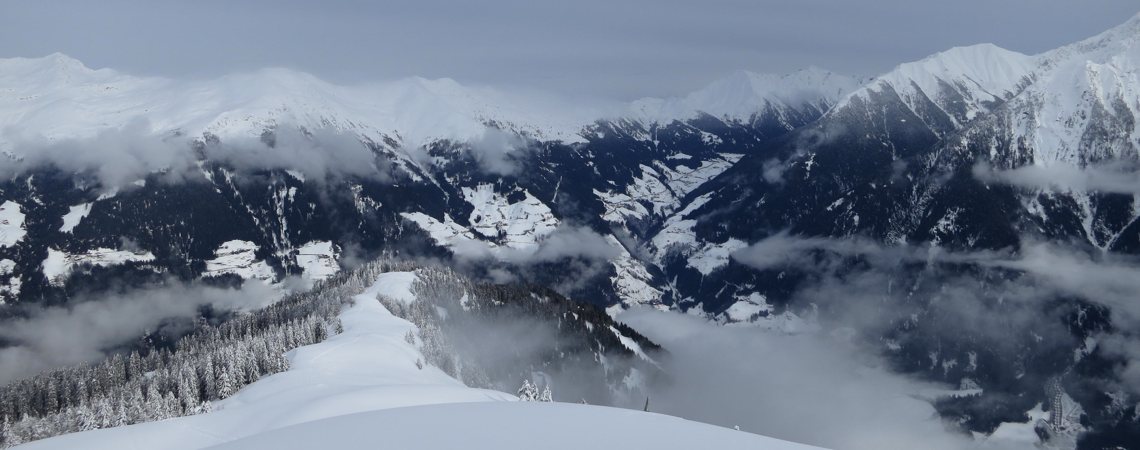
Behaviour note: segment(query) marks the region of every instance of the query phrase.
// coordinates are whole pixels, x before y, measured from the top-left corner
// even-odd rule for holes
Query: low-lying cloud
[[[833,326],[854,328],[872,336],[882,336],[907,315],[925,310],[938,317],[925,332],[951,340],[966,335],[985,341],[990,348],[1016,353],[1015,344],[1029,335],[1036,336],[1040,345],[1054,345],[1058,350],[1078,345],[1055,302],[1079,299],[1109,308],[1114,331],[1095,331],[1102,352],[1125,363],[1117,372],[1119,385],[1106,387],[1140,393],[1140,338],[1131,331],[1140,328],[1140,302],[1135,301],[1140,290],[1140,258],[1101,252],[1099,250],[1028,241],[1013,249],[993,251],[951,251],[934,246],[882,245],[863,238],[838,239],[794,236],[780,232],[732,255],[736,261],[761,270],[789,270],[807,274],[807,281],[793,294],[792,305],[815,305],[828,311]],[[909,269],[914,276],[902,276]]]
[[[190,173],[191,168],[195,170],[193,154],[185,138],[171,135],[164,136],[153,132],[148,121],[139,119],[130,122],[121,128],[114,128],[103,130],[90,137],[79,139],[48,139],[41,136],[22,135],[15,130],[8,129],[2,130],[13,142],[13,152],[19,158],[0,158],[0,171],[5,177],[50,165],[69,172],[90,172],[108,189],[123,187],[152,173],[164,171],[180,175]]]
[[[1046,189],[1083,192],[1096,191],[1105,193],[1140,194],[1140,177],[1135,167],[1131,167],[1122,163],[1115,163],[1087,166],[1083,168],[1063,163],[1057,163],[1049,165],[1029,165],[1007,170],[997,170],[984,163],[974,165],[972,172],[975,177],[984,182],[1006,184],[1028,189]]]
[[[651,386],[650,410],[728,427],[738,426],[744,431],[833,449],[868,450],[913,448],[934,449],[966,449],[973,444],[968,438],[948,432],[930,404],[916,397],[946,390],[946,386],[925,383],[891,373],[883,363],[852,342],[836,336],[817,334],[788,334],[755,327],[720,326],[698,317],[645,309],[633,309],[618,317],[670,351],[662,364],[671,382]]]
[[[205,179],[197,163],[201,157],[228,165],[237,171],[294,170],[315,181],[341,176],[373,177],[387,181],[391,168],[390,161],[375,152],[355,134],[329,129],[302,130],[294,127],[283,126],[261,137],[233,137],[218,141],[208,139],[196,142],[195,138],[177,133],[158,133],[146,119],[137,119],[120,128],[108,128],[88,137],[59,139],[48,139],[41,136],[26,136],[12,130],[3,130],[12,144],[14,157],[0,159],[0,175],[9,176],[46,167],[54,167],[68,172],[92,174],[106,190],[124,187],[135,181],[157,174],[172,182]]]
[[[921,263],[931,267],[941,264],[972,264],[980,267],[1002,269],[1020,272],[1032,276],[1034,285],[1051,292],[1090,298],[1114,309],[1128,322],[1140,325],[1140,304],[1134,301],[1140,289],[1140,259],[1131,256],[1088,252],[1041,242],[1024,242],[1019,249],[970,251],[966,252],[946,250],[936,246],[882,245],[866,238],[854,237],[843,239],[793,236],[786,232],[781,232],[738,251],[731,256],[737,261],[760,270],[783,268],[807,268],[817,272],[829,269],[835,259],[820,256],[820,252],[839,257],[858,257],[867,262],[870,268],[887,270],[905,263]]]
[[[78,299],[70,305],[45,307],[30,311],[26,317],[9,319],[0,323],[0,338],[13,344],[0,349],[0,385],[53,368],[100,360],[106,356],[106,352],[154,331],[165,322],[196,317],[201,307],[208,306],[221,311],[245,310],[262,307],[279,298],[281,294],[264,283],[246,283],[242,289],[230,289],[177,283],[166,286],[135,290],[122,294],[107,294]]]
[[[229,163],[239,170],[269,170],[274,169],[295,170],[316,181],[339,176],[375,177],[381,180],[388,180],[390,165],[387,160],[379,157],[354,134],[326,128],[303,130],[292,127],[280,127],[263,138],[233,138],[205,146],[202,150],[208,159]]]
[[[537,247],[531,248],[514,248],[503,246],[492,246],[484,241],[476,240],[463,240],[452,246],[452,251],[458,259],[465,261],[475,261],[492,259],[519,265],[553,262],[568,258],[578,258],[595,261],[604,261],[617,256],[620,252],[618,245],[587,227],[562,224],[552,232],[538,240]]]
[[[470,143],[469,151],[482,170],[488,173],[505,176],[515,175],[520,169],[518,160],[519,154],[528,148],[528,141],[516,134],[488,127],[484,132],[481,138]]]

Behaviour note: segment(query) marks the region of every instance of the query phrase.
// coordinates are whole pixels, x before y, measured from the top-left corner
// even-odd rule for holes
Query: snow
[[[734,238],[729,238],[725,243],[705,243],[690,256],[687,260],[687,265],[697,270],[703,275],[709,275],[718,269],[727,265],[730,261],[732,253],[747,247],[747,243]]]
[[[0,248],[12,247],[18,243],[26,236],[27,232],[24,226],[25,215],[22,211],[23,207],[18,203],[11,201],[5,201],[0,207]]]
[[[558,224],[558,220],[548,206],[523,189],[524,199],[514,203],[509,203],[508,199],[494,190],[494,186],[490,184],[480,184],[474,189],[463,187],[464,198],[473,208],[469,221],[474,232],[486,238],[495,239],[503,236],[505,246],[516,249],[536,249],[540,238],[553,232]]]
[[[514,204],[507,204],[502,196],[482,190],[465,189],[467,197],[475,207],[471,215],[472,230],[457,223],[446,213],[442,221],[419,212],[401,213],[402,217],[414,223],[430,235],[435,243],[463,256],[479,257],[488,256],[502,260],[522,257],[537,250],[542,238],[552,233],[557,226],[557,220],[546,206],[527,193],[525,200]],[[660,306],[663,293],[652,285],[652,276],[642,261],[636,260],[614,235],[605,235],[606,241],[620,252],[608,262],[615,268],[615,275],[609,278],[615,292],[625,305],[641,304]],[[505,236],[506,241],[504,246],[490,240]]]
[[[474,140],[483,137],[492,122],[511,131],[547,140],[582,141],[578,131],[618,105],[588,105],[540,92],[510,93],[488,88],[463,86],[450,79],[411,78],[351,86],[334,85],[304,72],[275,68],[235,74],[207,80],[183,80],[135,76],[108,69],[91,70],[75,59],[58,53],[46,57],[0,59],[0,121],[20,135],[0,135],[0,151],[6,151],[22,137],[37,136],[52,140],[89,137],[107,129],[121,129],[130,123],[145,123],[155,134],[168,135],[179,129],[190,139],[199,139],[208,133],[224,139],[235,137],[258,137],[264,130],[285,124],[308,129],[330,128],[384,143],[384,137],[396,138],[402,146],[414,148],[439,139]]]
[[[49,248],[47,257],[42,263],[42,270],[43,274],[50,282],[55,283],[62,282],[62,279],[69,271],[66,253],[53,249]]]
[[[340,267],[337,261],[338,255],[338,251],[333,243],[329,241],[313,241],[304,245],[297,250],[296,261],[297,265],[302,268],[305,277],[311,280],[324,280],[334,275],[340,271]]]
[[[5,304],[5,298],[16,298],[19,294],[21,290],[22,284],[19,274],[15,272],[16,264],[13,260],[3,258],[0,262],[0,304]]]
[[[1042,405],[1038,404],[1032,410],[1028,411],[1029,420],[1024,423],[1009,422],[1001,423],[993,433],[984,438],[980,448],[1014,448],[1014,446],[1023,446],[1030,448],[1039,442],[1039,438],[1034,428],[1038,421],[1045,420],[1049,414],[1042,409]]]
[[[468,220],[471,226],[466,227],[454,221],[449,215],[445,214],[442,221],[420,212],[401,213],[402,217],[414,223],[430,235],[436,243],[458,253],[466,249],[476,248],[500,259],[509,254],[531,253],[537,250],[542,239],[555,231],[560,223],[548,206],[525,190],[521,190],[524,199],[511,204],[506,195],[496,192],[492,184],[481,184],[473,188],[463,187],[464,198],[473,208]],[[475,240],[476,246],[471,245]]]
[[[665,308],[661,301],[663,292],[653,286],[652,277],[644,263],[634,258],[618,239],[611,234],[605,237],[611,246],[621,249],[619,254],[610,261],[615,270],[615,274],[610,280],[615,292],[622,301],[622,305],[613,305],[617,307],[606,311],[612,315],[620,312],[622,307],[627,307],[635,305],[647,305],[661,308]]]
[[[853,98],[869,99],[871,94],[890,86],[912,110],[927,97],[946,112],[958,127],[984,113],[994,113],[1002,118],[981,124],[984,133],[990,133],[995,126],[1010,126],[1003,140],[1024,143],[1013,150],[1028,153],[1010,155],[1012,159],[1029,161],[1037,165],[1067,164],[1077,166],[1100,160],[1136,157],[1140,134],[1132,119],[1140,116],[1140,105],[1135,101],[1140,95],[1140,14],[1125,23],[1088,39],[1032,56],[1011,51],[989,44],[953,48],[918,61],[902,64],[845,97],[829,114],[834,114],[850,105]],[[966,117],[959,117],[949,111],[965,106]],[[961,95],[964,105],[955,104],[960,99],[952,93]]]
[[[500,392],[469,388],[429,364],[420,369],[416,363],[425,359],[417,347],[403,337],[416,326],[391,314],[376,299],[377,294],[410,300],[414,272],[392,272],[379,275],[375,283],[353,299],[340,316],[345,331],[317,344],[289,352],[290,370],[260,379],[229,398],[216,403],[209,413],[160,421],[66,435],[27,444],[18,448],[47,450],[81,448],[92,450],[131,448],[194,449],[327,448],[331,449],[374,448],[379,444],[394,448],[448,449],[453,448],[573,448],[652,445],[656,448],[693,448],[713,444],[718,448],[799,450],[814,448],[653,413],[583,405],[517,402],[514,396]]]
[[[298,181],[302,182],[302,183],[306,181],[304,174],[301,172],[297,170],[286,170],[286,173]]]
[[[61,284],[76,266],[100,266],[105,267],[118,265],[130,262],[150,262],[155,260],[155,256],[151,252],[141,251],[120,250],[105,248],[99,248],[91,249],[79,254],[71,254],[48,247],[48,255],[42,263],[42,270],[44,275],[52,284],[57,285]]]
[[[1140,116],[1140,107],[1135,100],[1140,93],[1140,14],[1125,23],[1091,38],[1038,55],[1039,69],[1035,72],[1036,81],[1009,104],[1008,117],[1014,125],[1013,138],[1031,143],[1033,163],[1040,165],[1063,164],[1077,165],[1103,158],[1135,157],[1140,135],[1133,118]],[[1089,128],[1114,126],[1121,125],[1120,129],[1111,131],[1118,135],[1090,141],[1086,132]]]
[[[761,313],[772,313],[772,307],[767,301],[766,297],[758,293],[751,293],[748,299],[739,299],[722,313],[728,323],[753,322]]]
[[[605,192],[594,190],[594,194],[602,201],[606,208],[603,218],[609,222],[622,223],[628,218],[635,219],[644,219],[652,215],[660,216],[670,214],[678,208],[685,196],[694,191],[703,184],[719,175],[739,161],[742,155],[725,153],[716,158],[703,161],[694,169],[683,165],[671,168],[657,161],[654,166],[640,165],[641,174],[620,192]]]
[[[645,122],[668,122],[693,118],[703,112],[728,120],[747,120],[755,114],[770,109],[783,118],[806,106],[824,109],[858,86],[854,79],[812,67],[786,76],[738,72],[680,98],[644,99],[631,103],[589,100],[526,90],[507,91],[493,88],[465,86],[453,80],[415,77],[347,86],[329,83],[307,73],[281,68],[270,68],[207,79],[174,79],[136,76],[109,69],[92,70],[73,58],[57,53],[46,57],[0,59],[0,122],[9,125],[0,137],[0,150],[19,154],[18,144],[37,137],[52,141],[84,138],[131,124],[143,124],[156,135],[169,136],[177,132],[189,139],[202,139],[209,134],[223,139],[259,137],[263,131],[286,125],[310,130],[327,128],[379,143],[392,139],[400,148],[416,148],[441,140],[473,142],[499,129],[546,141],[585,142],[584,131],[600,119],[631,118]],[[717,136],[703,135],[707,142],[717,142]]]
[[[246,280],[255,279],[270,281],[276,279],[276,274],[272,268],[267,262],[257,259],[256,252],[260,247],[253,242],[241,240],[232,240],[223,243],[215,250],[213,259],[206,261],[206,269],[202,276],[218,276],[226,274],[234,274]]]
[[[656,362],[645,353],[639,344],[631,338],[622,334],[617,328],[610,326],[609,328],[614,335],[618,338],[622,345],[631,351],[643,360],[654,363]]]
[[[674,249],[678,251],[687,251],[696,246],[697,240],[693,227],[698,223],[695,219],[687,218],[713,198],[711,193],[707,193],[689,202],[683,210],[669,217],[665,222],[661,230],[650,239],[655,255],[655,261],[660,265],[670,249]]]
[[[85,203],[79,205],[71,206],[69,212],[63,216],[63,224],[58,231],[65,233],[71,233],[76,226],[90,213],[92,205],[91,203]]]
[[[413,272],[388,272],[380,275],[375,283],[370,290],[366,291],[363,297],[374,298],[380,295],[408,304],[414,302],[416,297],[412,291],[412,287],[417,278]]]
[[[661,450],[705,448],[771,450],[808,450],[814,447],[767,438],[744,432],[704,425],[665,415],[628,410],[576,404],[531,402],[487,402],[427,406],[363,413],[304,424],[218,446],[218,450],[233,449],[326,448],[339,450],[374,449],[381,443],[384,447],[432,450],[473,448],[575,450],[590,448],[614,449],[633,448],[649,448]]]
[[[402,217],[414,223],[426,232],[437,244],[447,247],[453,247],[465,241],[474,240],[475,236],[472,232],[454,221],[446,212],[442,222],[426,214],[418,212],[411,213],[400,213]]]
[[[646,123],[662,123],[693,118],[703,113],[729,121],[748,121],[754,115],[764,112],[766,107],[772,107],[779,115],[788,110],[798,111],[805,106],[812,106],[825,110],[847,93],[857,88],[859,84],[855,79],[814,67],[783,75],[754,73],[746,71],[736,71],[685,97],[667,99],[649,98],[638,100],[631,105],[632,116]]]
[[[947,112],[957,127],[980,113],[989,111],[988,103],[1003,100],[1018,93],[1019,87],[1033,72],[1035,65],[1034,57],[1001,48],[992,44],[980,44],[971,46],[957,47],[932,55],[919,61],[901,64],[891,71],[876,78],[862,88],[853,92],[839,102],[833,111],[848,106],[854,98],[869,99],[872,93],[880,92],[885,88],[892,88],[909,108],[916,110],[927,98]],[[966,117],[960,118],[950,112],[952,107],[965,107]],[[958,94],[965,101],[964,105],[951,104],[960,100],[952,94]]]

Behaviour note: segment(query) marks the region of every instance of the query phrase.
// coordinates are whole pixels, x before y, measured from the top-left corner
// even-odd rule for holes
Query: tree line
[[[338,315],[343,305],[370,285],[381,272],[408,269],[407,264],[381,259],[317,284],[309,291],[290,295],[265,308],[237,315],[215,326],[202,322],[172,348],[151,348],[115,354],[97,363],[51,370],[0,387],[0,448],[67,433],[119,426],[208,412],[214,402],[228,397],[262,377],[287,370],[290,364],[285,353],[295,348],[320,342],[342,330]]]

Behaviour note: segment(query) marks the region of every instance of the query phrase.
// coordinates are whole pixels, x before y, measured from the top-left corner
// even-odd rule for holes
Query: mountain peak
[[[839,108],[845,106],[854,98],[868,99],[885,89],[893,90],[908,108],[918,111],[927,100],[933,102],[948,115],[948,119],[958,126],[970,120],[981,112],[987,111],[996,102],[1001,102],[1017,94],[1026,78],[1032,74],[1038,65],[1037,58],[1003,48],[990,43],[956,47],[934,54],[917,61],[900,64],[892,70],[878,77],[840,102]]]
[[[1011,90],[1033,67],[1033,57],[988,43],[956,47],[937,53],[915,62],[901,64],[895,70],[880,78],[895,81],[900,76],[917,81],[929,81],[933,77],[949,82],[964,78],[969,80],[988,92],[996,96],[1003,91]]]
[[[89,68],[80,61],[62,53],[57,52],[41,57],[17,57],[0,59],[0,67],[5,75],[25,74],[54,75],[80,75],[98,72]]]
[[[1104,63],[1114,59],[1118,61],[1124,58],[1134,61],[1140,61],[1140,13],[1119,25],[1087,39],[1046,52],[1040,55],[1043,67],[1050,68],[1060,65],[1062,61],[1071,59]]]
[[[813,107],[830,106],[845,94],[857,87],[857,81],[853,78],[813,66],[785,74],[759,73],[743,70],[736,70],[683,97],[663,99],[649,98],[634,101],[633,108],[643,121],[664,122],[692,117],[700,113],[704,113],[725,119],[745,120],[769,106],[781,108],[799,108],[809,104]]]

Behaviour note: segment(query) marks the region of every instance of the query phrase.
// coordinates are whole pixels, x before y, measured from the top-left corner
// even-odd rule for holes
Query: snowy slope
[[[258,246],[252,242],[241,240],[233,240],[222,243],[215,251],[213,259],[206,261],[205,276],[218,276],[226,274],[233,274],[245,279],[257,279],[265,281],[271,281],[275,279],[276,275],[271,267],[263,260],[258,260],[256,254]]]
[[[641,442],[649,436],[661,437],[662,448],[689,448],[698,442],[715,443],[718,448],[805,449],[809,447],[666,416],[609,408],[561,404],[538,405],[514,402],[515,397],[501,392],[469,388],[429,364],[419,368],[416,363],[425,359],[417,347],[404,338],[415,326],[389,313],[376,299],[379,294],[407,302],[415,297],[410,288],[417,278],[412,272],[392,272],[379,275],[375,284],[357,296],[341,315],[344,332],[323,342],[295,350],[289,355],[290,369],[251,384],[233,396],[215,404],[210,413],[129,426],[71,434],[27,444],[21,449],[117,449],[125,447],[166,449],[235,448],[374,448],[381,436],[386,444],[398,448],[457,448],[456,443],[477,444],[482,447],[500,444],[513,448],[573,444],[576,449],[587,443],[617,446],[622,443]],[[596,430],[603,435],[581,433],[582,429]]]
[[[678,208],[685,196],[726,170],[741,159],[742,155],[724,153],[718,158],[704,161],[694,169],[679,165],[676,170],[658,162],[653,168],[645,165],[638,166],[642,173],[621,192],[594,192],[606,207],[606,212],[602,218],[610,222],[622,223],[628,220],[640,220],[670,214]]]
[[[85,217],[90,213],[92,205],[91,203],[85,203],[79,205],[71,206],[68,213],[63,216],[63,224],[60,228],[59,231],[66,233],[71,233],[74,229],[82,220]]]
[[[10,247],[16,245],[28,234],[24,223],[25,219],[25,215],[22,211],[23,207],[18,203],[11,201],[5,201],[0,207],[0,247]]]
[[[462,187],[463,198],[472,208],[468,221],[471,227],[464,227],[446,214],[441,221],[420,212],[401,213],[401,216],[416,224],[433,238],[438,245],[455,249],[476,240],[483,240],[493,256],[502,256],[509,249],[530,253],[536,250],[541,239],[555,231],[559,222],[548,205],[524,190],[522,199],[512,202],[505,195],[495,191],[495,187],[490,184],[480,184],[474,188]]]
[[[1140,15],[1123,24],[1091,38],[1035,56],[1032,82],[990,114],[971,124],[953,139],[948,139],[938,164],[972,164],[980,160],[999,170],[1046,174],[1018,184],[1023,214],[1042,230],[1053,230],[1063,227],[1089,243],[1104,250],[1136,248],[1135,230],[1140,216],[1140,197],[1124,186],[1134,186],[1139,178],[1135,164],[1140,156],[1140,130],[1136,125],[1140,107]],[[1110,193],[1124,194],[1133,198],[1115,202],[1105,196]],[[995,183],[1016,182],[1003,176],[984,177]],[[1052,205],[1055,201],[1066,204],[1062,209]],[[1115,186],[1107,180],[1123,180]]]
[[[0,136],[0,150],[12,152],[14,143],[40,136],[53,140],[89,137],[102,130],[115,129],[143,121],[151,131],[162,136],[178,131],[195,138],[207,133],[221,137],[256,137],[268,128],[287,124],[311,129],[328,128],[351,132],[381,143],[386,136],[413,147],[437,139],[469,139],[481,137],[489,124],[543,139],[577,140],[577,131],[600,115],[595,109],[553,106],[562,103],[544,95],[509,94],[490,89],[465,87],[449,79],[432,80],[415,78],[350,87],[330,84],[308,74],[284,69],[267,69],[202,81],[187,81],[132,76],[108,69],[92,70],[68,56],[56,53],[42,58],[0,59],[0,121],[14,130]]]
[[[90,137],[104,130],[143,124],[149,131],[165,137],[177,132],[198,139],[207,134],[222,137],[257,137],[267,129],[285,125],[314,129],[327,128],[349,132],[378,143],[390,139],[411,148],[442,139],[464,141],[483,138],[489,125],[542,140],[583,141],[581,130],[598,120],[629,117],[647,123],[664,123],[693,118],[703,112],[727,120],[746,121],[754,114],[769,111],[776,115],[799,114],[805,106],[823,111],[857,86],[855,79],[814,68],[784,75],[737,72],[685,97],[649,98],[626,104],[597,101],[585,103],[538,92],[509,92],[488,88],[464,86],[450,79],[411,78],[353,86],[333,85],[307,73],[277,68],[230,75],[210,80],[191,81],[135,76],[108,69],[94,70],[65,55],[57,53],[45,57],[0,59],[0,122],[9,126],[0,137],[0,151],[19,153],[19,145],[41,138],[52,140]]]
[[[304,276],[312,280],[324,280],[334,275],[340,271],[340,266],[337,261],[339,254],[339,250],[332,242],[326,241],[313,241],[303,246],[297,250],[296,261],[298,266],[302,268]]]
[[[631,106],[633,117],[647,123],[666,123],[676,120],[691,119],[702,113],[725,120],[747,122],[755,115],[768,111],[780,115],[810,107],[825,111],[843,96],[857,88],[859,83],[855,79],[818,68],[812,67],[788,74],[772,74],[737,71],[683,97],[663,99],[657,98],[647,98],[636,101]]]
[[[219,449],[243,449],[322,448],[339,450],[374,449],[380,444],[388,448],[443,449],[474,448],[576,450],[591,448],[616,449],[643,448],[684,450],[699,448],[773,450],[808,450],[816,447],[776,440],[740,431],[704,425],[670,416],[620,409],[561,403],[485,403],[450,404],[396,409],[343,416],[286,428],[273,433],[266,433],[215,447]]]
[[[105,267],[123,264],[130,262],[150,262],[155,260],[155,256],[150,252],[141,252],[103,248],[93,248],[82,253],[72,254],[49,247],[47,256],[41,266],[44,276],[53,284],[61,285],[66,278],[76,267],[87,266],[100,266]]]
[[[1134,123],[1140,115],[1140,78],[1137,74],[1140,69],[1140,14],[1127,22],[1092,38],[1042,54],[1038,58],[1037,80],[1020,95],[1011,101],[1005,112],[1012,124],[1013,139],[1025,141],[1032,150],[1031,161],[1037,164],[1065,163],[1079,165],[1120,158],[1136,158],[1140,147],[1140,133]]]
[[[375,298],[376,294],[407,295],[414,278],[411,274],[383,274],[374,286],[356,297],[355,305],[346,308],[341,317],[345,332],[318,344],[297,349],[289,355],[290,367],[288,371],[262,379],[229,398],[215,404],[212,412],[158,422],[73,434],[31,443],[21,448],[44,449],[84,448],[88,449],[119,448],[129,442],[142,448],[187,449],[201,448],[287,426],[352,413],[425,404],[479,401],[508,401],[514,397],[503,393],[467,388],[434,367],[416,368],[416,361],[424,359],[417,348],[404,340],[404,336],[414,325],[390,314]]]
[[[904,103],[914,111],[920,111],[928,100],[944,112],[956,126],[960,126],[982,113],[989,111],[993,105],[1017,94],[1036,66],[1034,57],[1001,48],[991,44],[979,44],[971,46],[953,48],[930,56],[919,61],[901,64],[891,71],[878,77],[840,102],[836,109],[849,105],[855,98],[868,99],[886,89],[893,90]]]

